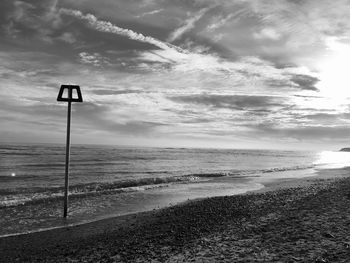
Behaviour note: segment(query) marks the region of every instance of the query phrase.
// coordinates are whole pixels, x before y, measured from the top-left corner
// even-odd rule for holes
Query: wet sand
[[[215,197],[191,201],[164,209],[107,219],[83,225],[0,239],[0,262],[350,262],[350,178],[347,178],[349,171],[344,169],[324,172],[314,177],[263,182],[267,187],[254,193],[232,196]]]

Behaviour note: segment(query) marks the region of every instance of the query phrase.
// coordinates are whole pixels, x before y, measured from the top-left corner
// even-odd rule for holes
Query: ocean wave
[[[174,177],[163,177],[145,178],[125,180],[123,181],[95,183],[81,184],[73,185],[69,187],[69,193],[71,197],[77,197],[87,195],[97,195],[107,193],[120,193],[145,190],[152,188],[164,186],[167,184],[172,183],[188,182],[197,180],[200,178],[193,176],[176,176]],[[5,207],[22,205],[32,203],[44,202],[63,197],[64,187],[56,187],[46,188],[34,187],[32,188],[0,189],[0,208]]]
[[[315,165],[309,165],[307,166],[299,166],[279,167],[256,170],[233,170],[225,172],[207,173],[202,173],[190,174],[193,176],[201,178],[220,177],[234,177],[239,178],[244,177],[259,176],[259,174],[271,173],[276,172],[293,171],[310,169],[315,167]]]
[[[199,173],[188,175],[189,176],[193,176],[201,178],[219,177],[224,177],[229,175],[230,174],[225,172],[221,173],[220,172],[218,173]]]
[[[38,153],[32,153],[16,152],[1,152],[0,155],[11,156],[9,155],[13,156],[11,155],[16,156],[39,156],[42,154]]]
[[[310,169],[315,167],[315,165],[309,165],[305,166],[299,166],[283,167],[276,168],[264,169],[260,171],[263,173],[270,173],[277,172],[292,171],[303,170]]]
[[[313,168],[314,165],[310,166],[300,166],[282,167],[258,170],[234,170],[219,172],[212,172],[194,173],[177,176],[152,177],[140,178],[134,178],[127,180],[108,182],[97,182],[76,184],[69,187],[70,196],[73,198],[78,198],[84,196],[88,196],[106,194],[114,194],[145,190],[158,187],[164,187],[172,183],[186,183],[213,178],[223,177],[240,178],[257,177],[267,173],[300,170]],[[3,207],[15,206],[34,203],[47,202],[63,197],[64,186],[45,188],[41,187],[23,188],[0,189],[0,209]],[[156,175],[158,171],[152,173]],[[9,180],[11,177],[7,176]],[[165,174],[163,171],[161,173]]]

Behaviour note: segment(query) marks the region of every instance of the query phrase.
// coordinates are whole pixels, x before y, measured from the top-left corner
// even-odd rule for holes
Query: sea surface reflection
[[[314,164],[317,168],[328,169],[333,169],[342,168],[350,166],[350,152],[330,151],[323,151],[319,153]]]

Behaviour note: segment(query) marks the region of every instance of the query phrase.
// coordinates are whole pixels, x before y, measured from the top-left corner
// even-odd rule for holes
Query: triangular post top
[[[59,93],[57,99],[57,101],[74,102],[83,102],[82,94],[81,93],[80,86],[76,85],[61,85]],[[68,98],[64,98],[63,95],[65,89],[68,89]],[[73,90],[77,90],[76,91],[78,98],[73,98]]]

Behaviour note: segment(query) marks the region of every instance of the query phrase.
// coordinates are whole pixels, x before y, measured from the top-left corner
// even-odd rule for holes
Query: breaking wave
[[[162,177],[140,178],[110,182],[97,182],[72,185],[69,189],[70,198],[77,198],[87,196],[106,194],[114,194],[145,190],[160,187],[165,187],[172,183],[188,183],[212,178],[225,177],[243,178],[254,177],[258,177],[267,173],[300,170],[313,168],[315,166],[294,166],[290,167],[274,168],[269,169],[255,170],[240,170],[224,172],[210,173],[198,173],[179,176]],[[37,187],[31,188],[22,188],[0,189],[0,208],[14,206],[44,202],[49,202],[63,197],[64,191],[64,187],[51,187],[49,188]]]

